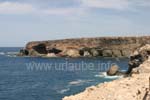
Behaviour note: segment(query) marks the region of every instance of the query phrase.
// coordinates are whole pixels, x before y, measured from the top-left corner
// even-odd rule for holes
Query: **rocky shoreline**
[[[17,56],[22,56],[43,57],[130,57],[129,66],[128,70],[124,73],[122,73],[116,65],[112,66],[107,72],[108,75],[124,75],[125,78],[119,79],[111,82],[99,84],[100,85],[90,87],[88,88],[83,92],[75,95],[69,96],[64,97],[62,100],[149,100],[147,95],[150,94],[150,85],[149,87],[150,81],[150,72],[150,40],[150,36],[143,36],[141,37],[108,37],[92,38],[70,39],[59,40],[49,41],[41,41],[29,42],[24,49],[20,50],[20,52]]]
[[[148,44],[135,50],[131,55],[129,63],[129,70],[126,74],[130,75],[129,76],[124,78],[115,80],[111,82],[99,84],[100,85],[88,87],[85,91],[75,95],[69,96],[64,97],[62,100],[150,100],[150,45]]]
[[[150,36],[143,36],[141,37],[106,37],[88,38],[70,39],[57,40],[41,41],[35,41],[27,43],[26,47],[23,49],[19,51],[21,52],[17,55],[20,56],[25,56],[44,57],[129,57],[130,53],[137,48],[138,48],[144,44],[150,44]]]

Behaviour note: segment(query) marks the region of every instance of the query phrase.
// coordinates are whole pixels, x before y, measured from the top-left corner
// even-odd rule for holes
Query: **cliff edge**
[[[26,47],[22,50],[20,50],[20,55],[23,56],[38,56],[59,57],[67,56],[68,57],[96,57],[100,56],[107,57],[128,57],[133,50],[140,47],[142,45],[146,44],[150,44],[150,36],[143,36],[141,37],[106,37],[88,38],[70,39],[57,40],[41,41],[35,41],[27,43]]]

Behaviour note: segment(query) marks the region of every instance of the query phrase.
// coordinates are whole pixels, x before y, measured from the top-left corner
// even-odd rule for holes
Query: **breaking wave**
[[[84,83],[88,83],[94,81],[92,80],[79,80],[81,79],[69,82],[69,85],[83,85]]]
[[[69,91],[71,89],[69,88],[64,88],[66,89],[59,90],[56,92],[60,94],[64,94],[64,93]]]
[[[5,52],[0,52],[0,55],[5,55]]]
[[[19,53],[17,52],[0,52],[0,55],[2,55],[10,57],[17,57],[15,56]]]
[[[116,76],[118,75],[114,76],[108,76],[106,72],[102,72],[96,75],[95,76],[95,77],[99,77],[109,79],[113,79],[122,78],[124,76]]]

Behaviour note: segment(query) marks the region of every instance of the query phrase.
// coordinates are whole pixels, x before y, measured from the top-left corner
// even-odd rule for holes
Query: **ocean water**
[[[122,58],[123,59],[107,58],[46,58],[24,57],[17,57],[14,55],[18,52],[20,48],[0,48],[0,100],[60,100],[65,96],[67,96],[78,93],[85,90],[85,88],[90,86],[92,85],[96,85],[99,83],[107,82],[118,78],[120,77],[116,76],[111,77],[106,75],[105,71],[109,68],[110,64],[117,64],[120,66],[120,70],[127,70],[127,65],[128,59]]]

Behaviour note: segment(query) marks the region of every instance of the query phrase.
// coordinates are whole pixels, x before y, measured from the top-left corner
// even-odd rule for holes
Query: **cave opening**
[[[60,54],[59,53],[63,51],[55,48],[51,48],[53,49],[48,50],[48,53]]]
[[[34,50],[41,54],[47,54],[46,45],[44,44],[38,44],[38,45],[33,47]]]

